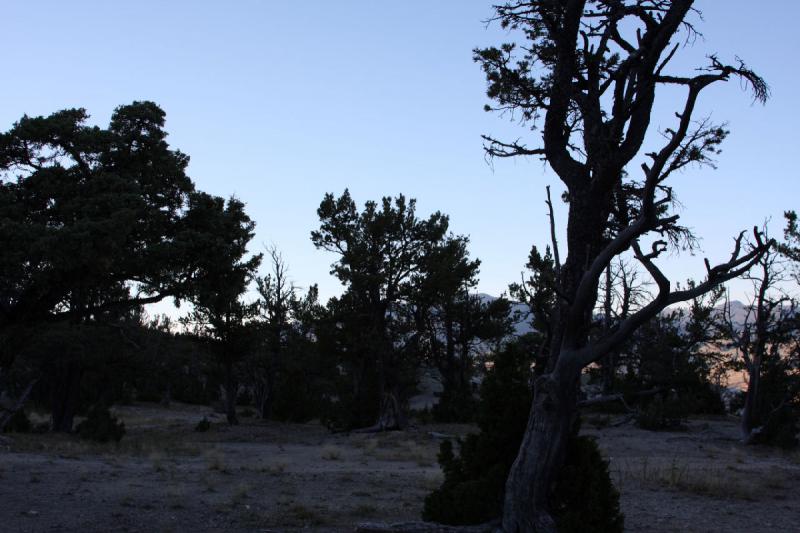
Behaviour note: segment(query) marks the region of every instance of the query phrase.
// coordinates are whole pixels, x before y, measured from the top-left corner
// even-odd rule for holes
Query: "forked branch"
[[[769,249],[775,246],[775,241],[771,239],[765,240],[764,235],[756,226],[753,230],[754,241],[746,253],[742,253],[743,233],[735,239],[734,251],[728,261],[707,269],[706,279],[700,283],[682,290],[672,291],[670,282],[652,261],[660,252],[662,246],[655,242],[652,253],[644,254],[637,243],[633,245],[636,257],[654,278],[658,287],[658,292],[655,298],[648,304],[619,324],[617,328],[595,342],[588,344],[580,353],[581,364],[587,365],[598,360],[605,354],[621,345],[636,329],[654,317],[668,306],[693,299],[701,296],[719,285],[744,274],[758,262]]]

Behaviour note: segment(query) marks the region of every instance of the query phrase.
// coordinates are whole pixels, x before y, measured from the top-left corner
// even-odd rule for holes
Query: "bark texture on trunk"
[[[68,362],[64,366],[56,382],[53,386],[51,401],[52,408],[51,423],[51,430],[55,432],[63,432],[67,433],[72,432],[75,414],[77,413],[80,391],[80,383],[83,371],[75,362]]]
[[[407,418],[403,410],[397,393],[393,392],[384,392],[382,396],[377,422],[371,426],[354,430],[355,433],[373,433],[385,431],[400,430],[407,426]]]
[[[525,434],[521,446],[506,483],[502,528],[505,533],[554,533],[556,528],[549,501],[554,482],[562,466],[567,443],[577,410],[577,400],[581,367],[577,353],[586,346],[597,294],[598,279],[594,279],[577,308],[575,302],[563,300],[558,304],[552,318],[553,333],[546,371],[534,381],[534,397]],[[570,252],[561,268],[559,284],[561,292],[575,298],[587,269],[604,245],[603,232],[609,211],[610,197],[608,193],[598,194],[591,191],[571,195],[567,236]]]
[[[506,485],[502,527],[503,533],[556,533],[556,525],[549,508],[549,498],[553,484],[564,460],[564,452],[576,411],[578,376],[561,376],[555,373],[543,375],[536,380],[533,401],[527,429],[517,457],[511,469]]]
[[[758,362],[754,361],[748,368],[748,384],[741,419],[741,434],[743,443],[750,443],[753,438],[753,431],[759,425],[756,420],[757,412],[757,403],[759,391],[760,375],[760,365],[755,364]]]
[[[233,371],[233,364],[229,359],[226,363],[225,368],[226,377],[225,386],[226,416],[228,424],[233,425],[238,425],[239,422],[236,411],[236,403],[238,388]]]
[[[394,430],[404,428],[406,424],[406,420],[401,405],[398,394],[394,390],[384,394],[381,403],[381,407],[379,417],[377,424],[382,430]]]

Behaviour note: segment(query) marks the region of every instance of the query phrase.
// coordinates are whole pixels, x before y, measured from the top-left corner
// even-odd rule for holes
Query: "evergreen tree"
[[[247,246],[254,235],[255,224],[244,211],[244,203],[234,198],[227,200],[202,193],[194,193],[190,199],[190,208],[186,218],[186,231],[193,234],[191,245],[203,250],[191,273],[191,291],[189,297],[193,307],[190,319],[199,325],[212,341],[213,349],[224,370],[225,384],[226,415],[229,424],[239,424],[235,408],[239,385],[234,366],[252,347],[254,331],[252,320],[256,312],[256,304],[244,302],[242,298],[262,259],[261,253],[247,258]]]
[[[340,317],[340,323],[348,329],[346,342],[340,348],[353,383],[351,399],[355,405],[356,416],[348,425],[365,425],[371,423],[379,430],[402,427],[405,423],[404,404],[415,385],[418,335],[414,330],[413,309],[416,287],[414,279],[424,267],[424,258],[446,235],[449,221],[447,217],[438,212],[423,220],[416,217],[416,202],[400,195],[395,198],[384,197],[380,203],[368,201],[360,213],[346,189],[339,199],[328,193],[319,206],[320,229],[312,232],[312,241],[316,247],[338,254],[338,261],[332,265],[332,271],[346,287],[345,293],[331,304]]]

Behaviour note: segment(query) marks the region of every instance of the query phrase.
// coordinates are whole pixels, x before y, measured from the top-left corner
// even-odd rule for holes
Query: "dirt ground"
[[[203,407],[175,405],[168,409],[154,405],[144,404],[116,409],[129,431],[120,444],[90,444],[68,435],[9,435],[0,442],[0,531],[16,532],[53,531],[109,532],[200,531],[344,532],[365,521],[418,521],[425,495],[440,484],[441,474],[435,459],[441,434],[462,435],[474,428],[456,425],[421,425],[410,430],[377,435],[331,434],[319,425],[267,423],[245,417],[240,427],[228,428],[220,416]],[[627,531],[666,532],[800,531],[800,455],[739,446],[735,419],[693,420],[687,431],[654,433],[640,430],[628,424],[614,427],[615,418],[589,417],[583,431],[598,438],[620,492]],[[205,415],[213,422],[209,432],[194,432],[194,426]]]

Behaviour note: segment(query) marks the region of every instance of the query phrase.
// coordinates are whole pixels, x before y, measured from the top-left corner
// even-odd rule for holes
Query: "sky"
[[[456,0],[387,2],[367,1],[81,1],[4,0],[0,22],[0,48],[3,52],[3,82],[0,86],[0,130],[5,131],[23,115],[45,115],[64,108],[85,107],[95,123],[106,126],[114,107],[137,100],[155,100],[166,112],[170,144],[192,157],[188,171],[200,190],[243,200],[257,225],[252,252],[273,244],[281,251],[295,283],[303,288],[318,282],[323,301],[343,290],[329,271],[335,256],[314,248],[308,235],[319,225],[316,209],[327,191],[338,195],[347,187],[358,203],[400,193],[417,199],[417,212],[424,217],[436,210],[449,214],[453,233],[471,236],[470,254],[482,260],[479,291],[497,296],[519,277],[532,243],[542,247],[550,241],[543,192],[551,184],[557,197],[561,184],[541,161],[517,159],[486,162],[480,134],[535,144],[537,134],[499,115],[484,112],[485,81],[471,50],[514,39],[496,25],[484,23],[492,15],[490,1]],[[769,82],[773,95],[765,107],[755,102],[736,80],[713,87],[701,96],[697,116],[727,123],[731,132],[714,169],[690,169],[671,180],[682,207],[682,219],[701,239],[698,254],[664,257],[660,264],[675,281],[704,275],[703,255],[713,262],[728,259],[734,234],[770,219],[773,234],[780,237],[785,209],[800,209],[796,131],[800,77],[796,48],[800,1],[704,0],[696,2],[704,18],[693,18],[703,36],[681,49],[670,72],[690,74],[714,51],[726,62],[740,57]],[[681,102],[679,92],[662,91],[651,124],[669,127]],[[746,283],[733,284],[732,295],[743,300]],[[566,205],[556,203],[556,220],[565,221]]]

